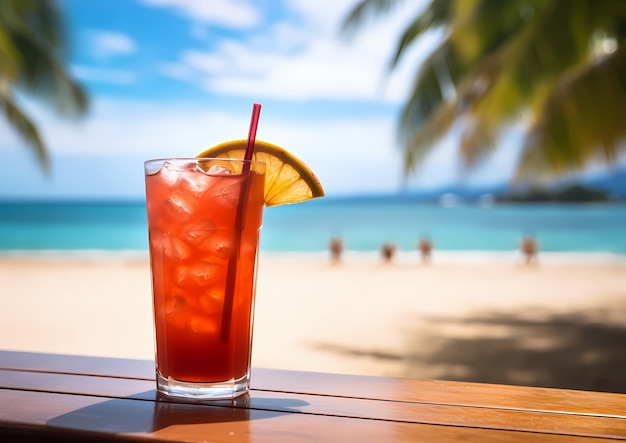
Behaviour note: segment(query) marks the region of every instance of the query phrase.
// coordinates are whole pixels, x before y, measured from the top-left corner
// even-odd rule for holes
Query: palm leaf
[[[554,176],[581,169],[587,164],[594,162],[609,164],[617,160],[626,149],[626,127],[623,122],[626,111],[626,41],[619,44],[617,50],[592,64],[584,64],[570,71],[548,99],[538,114],[539,118],[531,125],[515,180],[532,179],[538,176]]]
[[[427,58],[420,71],[414,88],[405,105],[400,123],[400,134],[407,142],[405,146],[405,161],[420,162],[437,140],[446,134],[457,119],[465,115],[475,115],[477,104],[485,97],[501,70],[501,63],[495,55],[511,32],[486,32],[488,21],[503,21],[502,15],[509,11],[500,7],[501,2],[492,0],[477,0],[455,3],[456,14],[453,20],[456,25],[440,46]],[[474,117],[464,120],[465,128],[460,146],[467,165],[475,164],[494,143],[500,122],[499,118]],[[412,171],[414,164],[405,166],[405,171]],[[474,41],[468,43],[467,35],[474,35]],[[450,94],[445,90],[455,88],[455,94]]]
[[[455,46],[447,39],[429,56],[423,65],[411,94],[404,107],[400,122],[400,136],[404,142],[405,160],[413,163],[405,165],[406,173],[412,171],[416,163],[420,162],[440,138],[444,136],[458,119],[471,114],[477,98],[482,95],[497,71],[496,60],[492,57],[484,57],[481,63],[468,74],[467,70],[469,66],[461,60]],[[479,124],[471,121],[478,119],[464,119],[470,123],[465,134],[462,152],[468,164],[473,164],[478,158],[476,147],[481,146],[493,140],[493,122],[483,121]],[[453,83],[459,79],[463,81],[457,86]],[[447,91],[456,87],[453,94]]]
[[[532,20],[525,21],[520,17],[510,17],[510,10],[494,8],[490,15],[482,12],[485,6],[491,4],[493,0],[484,0],[477,9],[479,18],[477,22],[468,21],[451,36],[451,45],[462,48],[456,51],[472,58],[469,62],[473,69],[461,73],[462,83],[459,87],[459,101],[466,112],[458,115],[469,114],[460,142],[460,152],[467,166],[475,165],[497,148],[498,135],[504,127],[529,110],[534,111],[541,105],[554,86],[562,70],[573,63],[579,63],[585,56],[587,47],[581,47],[580,42],[570,38],[570,32],[553,25],[546,31],[547,24],[563,19],[563,14],[556,2],[537,9]],[[507,31],[486,33],[470,30],[487,28],[485,19],[508,23]],[[462,35],[472,35],[482,43],[473,45],[475,49],[470,51]],[[558,53],[547,48],[560,38]]]
[[[15,46],[21,55],[22,60],[19,81],[21,87],[37,96],[45,98],[59,113],[71,115],[80,115],[87,109],[88,105],[87,95],[81,87],[71,79],[61,64],[41,41],[21,32],[14,32],[13,39]]]
[[[392,69],[397,65],[405,51],[420,37],[426,32],[433,29],[444,25],[446,20],[450,19],[452,2],[448,0],[432,0],[424,12],[409,24],[402,34],[397,45],[390,63],[390,69]]]
[[[449,103],[445,103],[437,108],[436,112],[432,113],[423,125],[420,131],[416,133],[405,142],[404,149],[404,154],[405,176],[410,174],[414,169],[431,151],[435,146],[438,139],[451,128],[455,120],[456,112],[455,106]]]
[[[389,12],[394,6],[403,0],[360,0],[350,12],[347,17],[343,20],[342,27],[343,32],[348,35],[352,34],[370,18],[376,15],[380,15]]]
[[[63,64],[66,46],[63,40],[63,25],[59,8],[55,0],[1,0],[0,5],[0,106],[5,117],[30,148],[34,149],[40,164],[46,172],[49,168],[49,160],[45,145],[35,125],[11,98],[13,90],[17,89],[30,94],[64,115],[81,115],[88,107],[88,97],[82,87],[71,79]]]
[[[411,92],[403,107],[398,127],[399,136],[404,146],[405,173],[409,173],[452,127],[461,129],[460,152],[468,167],[475,164],[496,149],[501,131],[514,121],[532,121],[518,175],[527,176],[533,170],[558,173],[578,168],[592,161],[612,162],[621,155],[624,145],[623,117],[626,113],[626,70],[621,56],[626,40],[626,1],[568,0],[433,0],[404,30],[390,60],[390,69],[394,69],[410,47],[428,31],[441,26],[447,27],[443,40],[425,60],[416,74]],[[362,0],[346,19],[343,29],[353,29],[374,14],[387,12],[396,2],[388,0]],[[595,63],[591,47],[593,39],[617,38],[620,48],[601,63]],[[599,113],[598,109],[610,110],[610,116]]]
[[[49,159],[46,148],[37,128],[33,123],[14,101],[5,95],[0,94],[0,107],[3,111],[5,117],[12,126],[34,151],[37,158],[44,171],[49,172]]]
[[[414,86],[410,95],[402,110],[399,129],[401,139],[407,139],[413,136],[415,132],[415,128],[421,127],[428,118],[429,115],[439,107],[444,99],[444,92],[445,88],[444,81],[439,73],[440,66],[444,68],[448,48],[445,43],[440,46],[439,50],[434,52],[423,64],[415,79]]]
[[[17,76],[19,59],[19,55],[11,41],[9,36],[0,26],[0,78],[7,82],[13,81]]]

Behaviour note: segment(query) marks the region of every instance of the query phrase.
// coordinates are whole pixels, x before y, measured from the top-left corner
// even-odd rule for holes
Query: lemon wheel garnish
[[[252,160],[263,161],[266,165],[265,188],[265,206],[274,206],[301,202],[315,198],[324,196],[324,191],[318,179],[312,171],[305,163],[289,152],[278,146],[256,139]],[[219,144],[202,152],[195,157],[199,158],[226,158],[243,159],[247,144],[247,140],[234,140]]]

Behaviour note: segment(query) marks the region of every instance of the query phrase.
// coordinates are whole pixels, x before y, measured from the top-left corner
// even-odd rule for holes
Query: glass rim
[[[157,158],[145,160],[143,163],[145,164],[152,163],[167,162],[167,161],[180,163],[185,162],[214,161],[234,162],[245,163],[250,163],[267,164],[263,161],[254,159],[250,160],[234,158],[220,157],[166,157],[162,158]]]

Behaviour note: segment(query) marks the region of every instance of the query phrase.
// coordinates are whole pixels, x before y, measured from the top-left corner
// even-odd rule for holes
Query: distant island
[[[532,203],[551,202],[576,203],[587,202],[606,202],[612,200],[611,196],[608,192],[594,188],[588,187],[579,184],[575,184],[559,189],[555,189],[533,188],[522,192],[500,195],[496,196],[496,202]]]

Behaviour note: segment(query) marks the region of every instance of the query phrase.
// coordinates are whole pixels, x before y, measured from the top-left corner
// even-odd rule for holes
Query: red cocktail
[[[234,160],[197,158],[156,160],[145,162],[146,192],[156,340],[157,387],[165,394],[199,398],[232,398],[248,391],[249,381],[255,287],[256,263],[264,203],[265,164],[252,161]]]

